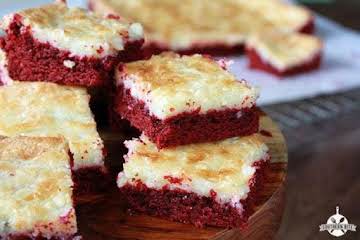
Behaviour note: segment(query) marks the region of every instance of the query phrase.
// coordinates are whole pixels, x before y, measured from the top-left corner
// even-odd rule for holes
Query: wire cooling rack
[[[352,90],[341,93],[320,96],[308,99],[265,106],[261,108],[270,115],[280,126],[283,131],[290,131],[299,127],[305,124],[312,124],[319,121],[330,119],[339,114],[343,114],[349,112],[360,109],[360,87]],[[360,125],[360,118],[359,123]]]

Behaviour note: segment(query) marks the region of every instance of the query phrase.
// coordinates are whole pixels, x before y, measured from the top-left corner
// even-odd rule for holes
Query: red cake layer
[[[0,86],[6,85],[5,84],[1,78],[1,68],[0,71]]]
[[[200,44],[193,44],[190,48],[183,50],[177,51],[179,54],[190,55],[198,53],[203,54],[207,54],[215,56],[227,56],[236,54],[240,54],[244,52],[244,44],[230,45],[223,43],[219,43],[215,44],[208,45]],[[160,53],[171,50],[167,47],[163,45],[154,42],[144,45],[142,49],[143,53],[143,58],[147,59],[154,55],[160,54]],[[297,31],[301,33],[311,34],[315,31],[315,26],[314,17]]]
[[[84,57],[74,56],[70,57],[71,53],[68,51],[59,50],[48,43],[42,43],[34,39],[29,29],[25,30],[21,29],[23,27],[20,15],[16,15],[7,32],[7,34],[1,41],[1,47],[7,54],[9,76],[13,79],[21,81],[45,81],[68,85],[85,86],[89,87],[105,85],[111,82],[114,68],[120,61],[127,61],[137,59],[141,56],[140,49],[143,41],[133,42],[125,46],[125,50],[116,56],[109,56],[101,59],[90,57]],[[69,60],[77,64],[72,68],[64,67],[63,60]]]
[[[111,180],[112,180],[109,174],[103,169],[99,167],[85,167],[75,170],[73,173],[74,188],[74,192],[75,204],[76,202],[76,198],[87,194],[96,193],[100,193],[105,192],[108,188],[110,184],[113,184]]]
[[[249,60],[249,67],[253,69],[259,69],[276,75],[281,77],[306,72],[317,69],[320,67],[321,59],[321,53],[316,54],[311,60],[289,68],[284,70],[280,70],[276,68],[276,67],[265,61],[264,61],[254,48],[246,48],[246,53]]]
[[[299,29],[298,32],[308,34],[313,34],[315,30],[315,24],[314,17],[312,17],[311,20]]]
[[[15,233],[17,234],[12,234],[8,236],[8,240],[68,240],[81,239],[81,237],[77,236],[65,236],[53,237],[49,239],[49,238],[44,237],[40,235],[36,237],[34,237],[30,234],[32,233]]]
[[[160,190],[149,188],[140,181],[135,186],[127,184],[120,188],[121,193],[128,203],[130,210],[137,212],[160,217],[170,220],[185,223],[191,223],[198,227],[210,226],[225,227],[244,227],[248,219],[254,211],[255,204],[259,202],[259,193],[262,189],[265,178],[265,174],[269,161],[259,161],[254,164],[257,168],[256,172],[252,179],[249,181],[250,191],[246,199],[240,201],[244,209],[242,213],[229,204],[221,204],[215,200],[216,192],[212,191],[211,197],[200,196],[194,193],[184,191],[179,189],[175,190],[170,190],[167,186]]]
[[[184,50],[176,51],[180,54],[187,55],[197,54],[195,53],[203,54],[207,54],[215,56],[227,56],[235,54],[240,54],[244,52],[244,44],[232,45],[223,44],[219,43],[219,44],[208,45],[206,46],[202,44],[194,44],[191,48]],[[152,55],[156,55],[166,51],[169,51],[170,49],[160,44],[154,43],[150,43],[145,46],[144,45],[142,49],[143,53],[143,58],[147,59],[151,57]]]
[[[132,97],[129,90],[123,90],[119,88],[119,92],[115,100],[115,111],[124,118],[130,121],[131,125],[144,132],[146,136],[160,148],[169,147],[194,143],[216,141],[232,137],[249,135],[258,131],[259,123],[259,116],[255,106],[249,109],[242,109],[239,115],[239,109],[214,110],[209,111],[205,114],[200,114],[199,110],[191,112],[185,112],[169,118],[161,120],[149,114],[144,102],[138,100]]]
[[[122,119],[120,115],[116,112],[115,112],[114,108],[110,108],[108,112],[109,125],[112,131],[122,132],[125,136],[138,137],[141,135],[141,131],[132,126],[131,125],[129,121],[125,119]]]

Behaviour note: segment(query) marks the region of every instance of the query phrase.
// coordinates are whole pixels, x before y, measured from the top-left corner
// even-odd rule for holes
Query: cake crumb
[[[68,68],[72,68],[71,69],[76,65],[76,63],[70,60],[64,60],[63,63],[64,66]]]

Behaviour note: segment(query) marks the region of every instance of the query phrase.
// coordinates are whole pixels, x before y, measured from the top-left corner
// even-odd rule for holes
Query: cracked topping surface
[[[179,188],[189,192],[194,192],[201,196],[210,196],[211,190],[216,192],[216,198],[219,202],[230,203],[238,203],[240,199],[245,198],[250,190],[249,185],[249,181],[257,169],[252,165],[258,161],[268,159],[268,148],[259,134],[255,134],[245,137],[235,137],[220,141],[208,143],[194,144],[158,150],[156,146],[143,135],[139,138],[124,142],[129,151],[125,158],[125,162],[123,166],[124,171],[119,174],[117,182],[119,187],[128,183],[135,184],[139,180],[150,188],[160,189],[167,184],[172,189]]]
[[[117,84],[129,89],[133,97],[144,102],[152,115],[160,119],[165,119],[183,112],[195,111],[200,109],[200,113],[205,113],[210,110],[222,110],[228,108],[236,108],[240,110],[244,108],[248,108],[253,106],[258,96],[258,90],[246,84],[246,81],[239,81],[229,72],[222,67],[220,63],[210,58],[198,54],[190,56],[182,56],[172,53],[163,53],[163,54],[155,56],[148,60],[139,61],[126,64],[118,68],[116,74]]]
[[[243,43],[250,34],[256,32],[260,32],[267,28],[276,29],[287,32],[292,32],[297,31],[312,20],[311,12],[301,7],[287,4],[279,0],[224,0],[220,1],[198,0],[183,0],[180,5],[178,1],[170,0],[91,0],[91,5],[94,10],[101,13],[116,13],[123,17],[140,23],[144,26],[146,42],[145,44],[154,43],[167,47],[172,50],[181,50],[189,48],[195,44],[201,46],[216,44],[234,45]]]
[[[7,136],[16,136],[21,135],[25,136],[46,137],[54,137],[63,136],[69,143],[70,149],[74,156],[74,170],[83,167],[104,167],[103,156],[102,150],[104,146],[96,128],[96,123],[91,112],[89,105],[89,101],[90,97],[85,89],[76,87],[71,87],[59,85],[53,83],[37,82],[20,82],[14,81],[13,84],[0,87],[0,107],[1,111],[0,122],[0,135]]]
[[[75,56],[83,56],[104,57],[110,55],[115,55],[124,49],[126,42],[139,40],[143,39],[143,33],[142,26],[137,23],[130,23],[116,17],[108,17],[96,14],[80,8],[70,8],[64,3],[58,2],[52,4],[46,5],[36,8],[31,8],[12,14],[5,16],[2,24],[2,28],[7,29],[11,23],[15,15],[20,15],[22,24],[26,27],[30,27],[33,37],[41,42],[50,44],[62,50],[66,50]]]
[[[72,191],[73,184],[71,176],[71,170],[68,143],[62,138],[42,138],[24,137],[4,138],[0,137],[0,238],[1,238],[13,233],[22,233],[36,236],[40,234],[47,238],[54,237],[73,236],[77,231],[75,209],[73,208]]]

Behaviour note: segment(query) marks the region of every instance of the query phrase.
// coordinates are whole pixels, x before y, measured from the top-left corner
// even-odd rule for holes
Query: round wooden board
[[[272,239],[279,227],[284,207],[284,182],[286,178],[287,162],[287,150],[285,140],[279,129],[270,118],[266,116],[261,116],[260,130],[264,130],[271,133],[272,137],[263,135],[264,140],[269,146],[272,159],[269,170],[266,174],[266,180],[264,188],[261,193],[261,198],[257,206],[254,214],[250,217],[247,228],[243,229],[225,229],[209,227],[202,229],[197,228],[191,225],[178,223],[147,216],[139,215],[129,215],[126,209],[126,204],[119,199],[121,199],[115,185],[110,187],[107,193],[95,195],[82,196],[77,207],[78,223],[80,233],[85,240],[90,239],[163,239],[181,240],[188,239],[240,240],[241,239]],[[100,131],[109,153],[107,159],[108,163],[111,167],[114,178],[121,169],[122,161],[122,156],[126,151],[122,144],[125,136],[116,134],[104,130]]]

